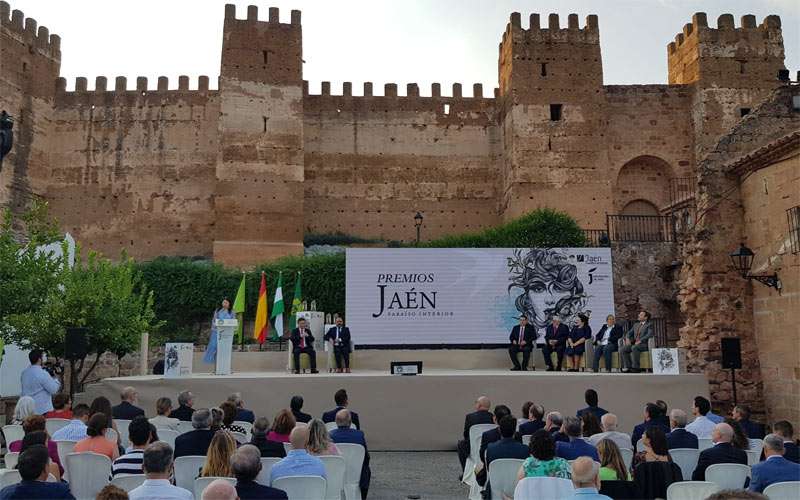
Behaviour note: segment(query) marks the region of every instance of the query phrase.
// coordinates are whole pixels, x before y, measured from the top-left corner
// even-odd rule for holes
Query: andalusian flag
[[[296,314],[301,311],[302,294],[301,287],[301,275],[299,271],[297,274],[294,293],[294,297],[292,303],[289,321],[289,325],[290,329],[294,329],[296,326]]]
[[[242,279],[233,306],[233,312],[236,313],[239,324],[237,328],[237,338],[240,344],[242,340],[243,324],[243,314],[245,310],[245,285],[246,287],[245,278],[245,273],[243,273]]]
[[[278,340],[278,338],[282,337],[284,332],[283,325],[284,303],[282,293],[282,274],[279,274],[279,279],[275,294],[272,314],[272,318],[274,321],[274,330],[272,340]]]
[[[268,316],[267,295],[267,290],[265,272],[262,271],[260,289],[257,304],[254,333],[254,338],[258,340],[260,344],[263,344],[267,336],[268,324],[267,320]]]

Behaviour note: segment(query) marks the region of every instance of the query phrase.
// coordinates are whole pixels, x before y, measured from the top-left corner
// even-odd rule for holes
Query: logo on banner
[[[420,310],[436,310],[436,299],[437,291],[423,290],[417,290],[416,286],[420,284],[429,284],[434,282],[434,273],[418,274],[378,274],[377,285],[379,297],[379,311],[371,315],[375,319],[386,313],[391,316],[412,316],[408,312]],[[411,285],[409,289],[402,290],[386,290],[389,284]]]

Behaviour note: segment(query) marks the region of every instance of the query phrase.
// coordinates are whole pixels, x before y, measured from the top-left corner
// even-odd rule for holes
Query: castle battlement
[[[571,43],[575,42],[584,43],[599,43],[599,36],[598,17],[593,14],[586,16],[584,26],[580,26],[578,14],[573,13],[568,15],[566,27],[561,28],[559,14],[555,13],[548,14],[546,27],[541,27],[541,15],[537,13],[530,14],[528,30],[523,28],[521,22],[521,13],[513,12],[503,34],[501,45],[511,37],[516,41],[559,42]]]
[[[280,12],[278,7],[270,7],[268,10],[268,21],[259,21],[258,16],[258,7],[254,5],[248,5],[245,19],[237,19],[236,14],[236,5],[232,4],[225,4],[225,21],[258,22],[272,24],[280,24],[296,26],[300,26],[301,22],[301,11],[297,10],[291,10],[291,14],[290,23],[280,23]]]
[[[684,25],[682,32],[676,34],[674,42],[668,44],[668,54],[672,55],[693,38],[697,38],[701,41],[715,41],[722,40],[727,41],[733,38],[746,39],[751,40],[751,34],[755,30],[780,34],[781,30],[781,21],[779,16],[775,15],[766,16],[760,25],[757,25],[756,16],[749,14],[740,17],[740,27],[735,27],[734,16],[728,13],[720,15],[717,20],[716,28],[709,27],[706,12],[697,12],[692,17],[692,22]],[[770,33],[765,33],[768,39]]]
[[[431,96],[421,96],[418,83],[406,83],[406,96],[397,95],[399,86],[397,83],[384,83],[384,96],[375,96],[373,82],[363,82],[363,96],[353,96],[352,91],[352,82],[343,82],[341,95],[337,95],[331,94],[331,86],[329,81],[321,81],[321,90],[319,94],[311,94],[309,91],[309,81],[303,80],[303,95],[312,97],[319,96],[342,97],[349,97],[353,98],[366,97],[414,98],[425,99],[437,98],[452,99],[486,99],[483,94],[483,86],[480,82],[472,85],[473,93],[472,97],[463,96],[463,84],[457,83],[452,84],[450,96],[442,95],[440,83],[431,83]],[[498,95],[499,89],[494,88],[494,98]]]
[[[49,33],[49,29],[44,26],[39,26],[37,31],[37,21],[33,18],[25,18],[24,13],[19,10],[15,10],[11,11],[10,5],[4,1],[0,1],[0,25],[12,32],[15,33],[25,41],[29,42],[37,48],[43,51],[52,58],[60,59],[60,47],[61,39],[59,35]]]
[[[190,88],[190,77],[182,74],[178,79],[178,89],[169,89],[169,78],[165,76],[159,76],[155,87],[150,86],[148,82],[148,78],[142,76],[136,77],[136,84],[135,89],[128,90],[127,77],[123,76],[118,76],[114,78],[114,89],[108,89],[108,78],[104,76],[99,76],[95,77],[95,88],[91,91],[88,90],[88,79],[85,77],[76,77],[74,91],[66,91],[67,83],[66,78],[61,77],[56,80],[56,91],[59,93],[101,93],[116,92],[120,93],[129,92],[163,92],[167,91],[172,92],[205,92],[209,91],[209,77],[205,75],[201,75],[197,77],[197,85]]]

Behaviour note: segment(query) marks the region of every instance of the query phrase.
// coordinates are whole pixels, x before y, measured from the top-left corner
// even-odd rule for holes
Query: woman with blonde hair
[[[603,439],[598,442],[597,448],[600,459],[600,464],[599,477],[601,481],[608,480],[623,480],[632,481],[631,476],[625,463],[618,446],[614,442],[609,439]]]
[[[150,419],[148,421],[158,429],[164,429],[177,430],[179,419],[169,417],[172,409],[172,403],[170,398],[166,397],[161,397],[156,402],[156,406],[157,416]]]
[[[341,455],[336,446],[331,440],[325,425],[320,419],[314,419],[308,424],[309,430],[309,436],[306,448],[309,454],[318,456],[325,455]]]
[[[210,444],[205,463],[201,471],[200,477],[233,477],[230,460],[236,449],[236,443],[232,436],[228,431],[220,430],[215,433]]]

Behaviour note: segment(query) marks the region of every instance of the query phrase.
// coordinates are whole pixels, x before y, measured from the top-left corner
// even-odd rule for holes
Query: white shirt
[[[693,433],[699,438],[704,439],[710,439],[713,430],[716,424],[705,416],[697,416],[694,421],[685,426],[686,431]]]
[[[53,433],[51,439],[55,441],[63,440],[72,441],[79,441],[87,437],[87,426],[80,419],[72,419],[70,423]]]
[[[130,491],[128,496],[130,500],[194,500],[192,493],[187,490],[170,484],[168,480],[164,479],[146,479],[142,485]]]
[[[168,417],[163,415],[160,415],[149,419],[149,422],[154,425],[158,429],[162,429],[178,430],[179,419],[173,418]]]
[[[611,333],[615,325],[609,326],[606,323],[606,329],[600,343],[603,347],[604,346],[608,344]]]
[[[60,382],[56,379],[50,376],[42,367],[38,365],[32,365],[21,372],[21,396],[29,396],[33,398],[35,402],[37,414],[42,415],[54,409],[52,403],[52,395],[56,394],[60,387]]]
[[[540,345],[542,344],[546,344],[545,335],[545,330],[543,327],[542,329],[537,331],[536,343]]]

